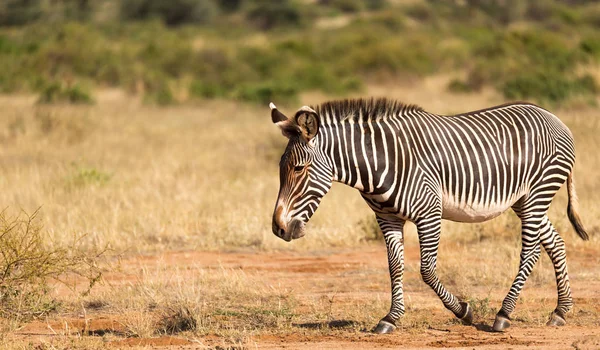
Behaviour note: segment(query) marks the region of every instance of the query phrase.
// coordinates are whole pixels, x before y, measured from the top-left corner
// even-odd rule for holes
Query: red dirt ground
[[[569,256],[569,263],[578,269],[571,269],[571,281],[577,307],[568,316],[568,325],[560,328],[548,327],[524,321],[515,323],[505,334],[488,332],[493,318],[475,326],[464,326],[443,321],[452,318],[432,292],[418,278],[418,249],[412,247],[406,251],[407,269],[406,275],[410,304],[421,307],[431,305],[433,320],[443,320],[428,327],[401,329],[390,335],[379,335],[342,328],[325,335],[301,329],[284,335],[256,335],[244,341],[247,348],[284,349],[354,349],[375,348],[438,349],[442,348],[465,349],[481,348],[495,349],[600,349],[600,258],[584,251]],[[368,246],[362,249],[323,251],[315,253],[282,252],[266,253],[238,252],[172,252],[154,256],[142,256],[127,258],[122,263],[127,271],[107,274],[106,279],[112,286],[128,283],[137,279],[141,267],[148,268],[166,264],[191,273],[197,269],[228,268],[241,270],[247,275],[265,282],[285,286],[302,297],[326,297],[334,293],[339,308],[376,293],[387,300],[388,292],[386,252],[384,246]],[[124,336],[125,330],[117,315],[98,312],[87,316],[87,320],[68,318],[32,322],[16,332],[16,336],[31,339],[41,339],[55,336],[58,330],[98,337],[108,332],[118,335],[108,342],[113,348],[145,347],[150,348],[181,349],[208,348],[212,349],[241,348],[215,335],[192,339],[180,337],[128,338]],[[516,307],[521,310],[552,309],[555,302],[555,286],[526,285],[526,301]],[[483,296],[490,295],[490,306],[497,309],[509,286],[491,291],[483,286],[477,289]]]

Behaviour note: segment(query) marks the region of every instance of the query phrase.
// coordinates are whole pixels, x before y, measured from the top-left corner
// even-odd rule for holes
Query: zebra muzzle
[[[305,224],[301,220],[295,219],[293,219],[288,225],[288,229],[283,238],[285,240],[289,242],[293,239],[297,239],[303,237],[305,234],[304,228]]]

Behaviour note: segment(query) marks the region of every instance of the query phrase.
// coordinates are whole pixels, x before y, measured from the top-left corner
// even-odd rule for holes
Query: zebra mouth
[[[288,226],[288,230],[287,230],[282,238],[286,241],[288,242],[292,240],[293,239],[297,239],[303,237],[305,234],[304,226],[306,225],[302,221],[297,219],[293,219],[289,224]]]

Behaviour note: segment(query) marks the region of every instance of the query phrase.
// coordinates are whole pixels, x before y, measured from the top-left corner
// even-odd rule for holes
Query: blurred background
[[[582,220],[592,239],[585,243],[575,235],[566,215],[566,191],[561,188],[548,214],[567,244],[574,288],[580,294],[573,324],[598,326],[598,234],[600,230],[600,152],[598,92],[600,81],[600,2],[581,0],[369,0],[0,0],[0,272],[0,331],[21,329],[23,323],[39,317],[72,315],[79,323],[81,310],[112,315],[114,337],[146,337],[190,331],[191,337],[215,334],[246,343],[248,336],[263,333],[336,332],[326,324],[309,331],[297,323],[347,319],[354,336],[373,326],[388,308],[389,286],[384,244],[373,214],[355,190],[335,184],[308,225],[306,237],[289,244],[271,234],[271,217],[279,187],[278,163],[287,141],[272,123],[268,103],[272,101],[288,116],[304,105],[315,105],[331,99],[378,96],[397,99],[439,114],[461,113],[519,99],[537,103],[555,113],[573,132],[577,150],[576,173]],[[438,267],[442,280],[473,306],[483,320],[490,321],[518,267],[521,223],[509,212],[489,222],[478,224],[444,222]],[[418,245],[414,226],[406,225],[407,264],[405,285],[418,303],[408,298],[410,314],[402,326],[419,329],[446,328],[449,317],[419,276]],[[543,325],[555,299],[553,265],[544,253],[528,284],[538,288],[537,301],[519,319],[526,324]],[[79,276],[73,290],[95,286],[104,272],[106,283],[90,294],[67,294],[52,282],[67,276]],[[0,332],[0,348],[21,348]],[[344,302],[332,310],[334,296],[339,292]],[[91,337],[99,349],[105,338]]]
[[[141,96],[145,102],[166,105],[202,99],[231,99],[265,104],[272,99],[296,101],[302,92],[317,91],[339,96],[363,90],[367,84],[415,81],[431,75],[453,73],[445,87],[453,92],[468,93],[490,87],[507,99],[533,99],[539,102],[564,103],[568,102],[593,103],[597,87],[597,63],[600,56],[600,6],[596,1],[574,0],[466,0],[462,1],[422,0],[172,0],[3,0],[0,4],[0,92],[28,92],[38,94],[42,102],[90,103],[94,101],[96,88],[119,87],[132,96]]]
[[[278,161],[287,141],[270,122],[268,103],[274,101],[284,112],[291,113],[303,104],[317,104],[329,99],[362,96],[385,96],[416,104],[436,113],[458,113],[516,99],[533,101],[555,112],[573,130],[577,144],[584,219],[590,218],[592,231],[598,230],[597,216],[586,214],[599,183],[595,172],[600,160],[594,151],[598,146],[598,79],[600,72],[600,3],[581,0],[470,0],[466,1],[400,0],[172,0],[5,0],[0,3],[0,102],[3,108],[0,123],[1,189],[5,213],[40,210],[37,217],[56,243],[78,238],[85,247],[109,247],[122,251],[146,252],[161,249],[222,249],[234,247],[256,249],[296,249],[352,245],[379,237],[372,215],[355,191],[345,188],[331,191],[312,222],[312,236],[288,246],[271,235],[270,219],[278,189]],[[509,227],[518,233],[518,222],[509,214],[489,224],[449,226],[451,232],[495,235]],[[564,214],[565,196],[559,195],[556,222],[560,231],[572,234]]]

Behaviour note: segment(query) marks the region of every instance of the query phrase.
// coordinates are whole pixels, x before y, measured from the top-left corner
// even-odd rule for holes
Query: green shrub
[[[219,9],[223,11],[228,13],[235,12],[241,9],[242,6],[244,2],[244,0],[217,0],[217,3],[219,7]]]
[[[447,89],[452,92],[459,93],[466,93],[471,92],[474,90],[472,88],[466,81],[458,79],[452,79],[448,84]]]
[[[434,12],[431,6],[426,3],[418,2],[405,8],[404,13],[409,17],[422,22],[428,21],[434,18],[435,16]]]
[[[168,1],[158,0],[121,0],[121,16],[127,20],[144,20],[154,18],[159,18],[166,24],[170,26],[182,25],[187,23],[202,24],[209,24],[218,12],[218,8],[215,2],[211,0],[172,0]]]
[[[595,36],[590,36],[584,37],[581,41],[579,45],[580,49],[586,54],[590,55],[595,58],[600,58],[600,36],[594,35]]]
[[[269,0],[255,0],[246,15],[248,21],[258,28],[264,30],[269,30],[274,28],[287,26],[296,27],[303,24],[303,20],[300,8],[294,1],[290,0],[271,1]]]
[[[194,80],[190,85],[189,92],[191,97],[208,98],[219,98],[227,96],[227,91],[222,85],[218,84],[214,84],[209,82],[205,82],[200,80]]]
[[[284,83],[264,82],[266,83],[247,84],[240,87],[237,91],[236,97],[243,101],[252,102],[265,105],[272,101],[284,101],[295,102],[297,99],[297,91],[294,86]]]
[[[0,26],[12,26],[23,25],[34,21],[40,18],[43,13],[40,0],[3,0],[0,4]]]
[[[74,174],[70,176],[66,179],[66,183],[68,187],[75,187],[96,186],[100,186],[104,185],[109,182],[112,177],[112,175],[106,172],[94,168],[80,167],[75,170]]]
[[[176,102],[175,98],[171,89],[168,84],[162,84],[156,89],[154,89],[145,95],[145,101],[147,102],[154,103],[160,106],[165,106],[173,104]]]
[[[44,88],[42,90],[38,99],[38,103],[48,104],[53,103],[65,102],[73,104],[90,104],[94,102],[88,90],[87,90],[76,84],[71,86],[64,86],[59,83],[50,83]]]
[[[577,96],[594,95],[597,91],[597,85],[593,77],[587,75],[577,78],[569,78],[555,72],[535,72],[528,74],[522,74],[505,82],[502,88],[502,92],[506,98],[515,99],[523,99],[534,98],[542,101],[555,102],[562,102],[570,98]]]
[[[357,0],[320,0],[318,4],[329,6],[343,12],[350,13],[358,12],[364,9],[363,1]]]

